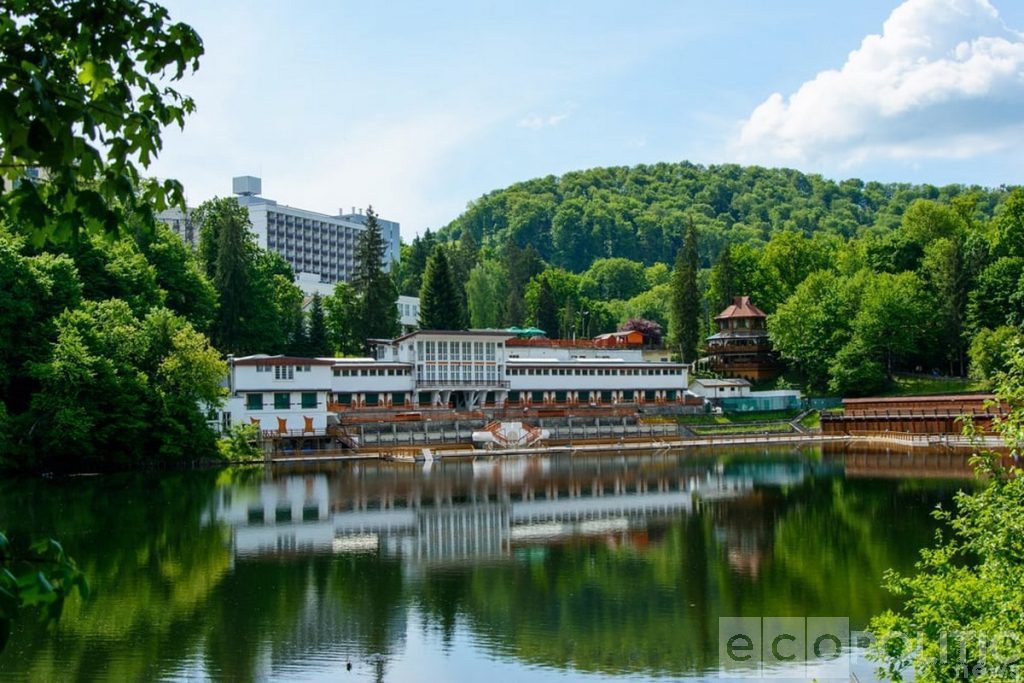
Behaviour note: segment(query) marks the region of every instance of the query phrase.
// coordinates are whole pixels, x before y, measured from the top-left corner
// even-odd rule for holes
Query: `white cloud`
[[[767,163],[820,163],[850,166],[872,159],[965,158],[996,152],[1020,144],[1024,137],[1024,35],[1004,25],[994,7],[986,0],[908,0],[894,10],[884,24],[881,34],[868,35],[840,69],[822,71],[788,97],[776,92],[759,105],[742,125],[733,147],[741,161]]]
[[[517,124],[518,127],[536,130],[548,127],[553,127],[558,125],[569,118],[569,112],[546,116],[542,116],[535,114],[531,114],[520,120]]]

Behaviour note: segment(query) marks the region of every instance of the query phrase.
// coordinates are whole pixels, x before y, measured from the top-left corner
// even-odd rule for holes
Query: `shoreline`
[[[522,448],[500,449],[475,448],[470,444],[450,444],[438,449],[429,445],[398,447],[388,449],[345,451],[321,455],[314,454],[267,458],[264,463],[270,465],[280,464],[380,460],[395,462],[423,462],[460,458],[490,458],[513,456],[639,451],[681,450],[696,447],[833,443],[837,442],[903,446],[913,448],[943,448],[947,449],[998,448],[1003,442],[995,437],[984,437],[974,442],[955,435],[912,435],[908,434],[870,435],[858,435],[810,433],[788,433],[786,434],[734,435],[653,440],[589,440],[585,443],[550,443],[546,445]]]

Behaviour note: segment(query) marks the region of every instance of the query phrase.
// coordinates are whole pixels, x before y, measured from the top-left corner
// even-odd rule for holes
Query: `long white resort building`
[[[685,401],[689,370],[685,364],[644,360],[641,348],[598,347],[553,340],[549,344],[521,343],[515,334],[499,330],[473,330],[453,331],[419,330],[391,340],[374,340],[375,358],[304,358],[258,355],[229,359],[229,396],[222,415],[223,424],[259,424],[262,430],[319,432],[327,428],[329,414],[366,409],[416,410],[434,407],[470,411],[488,407],[497,408],[543,406],[605,406],[625,404],[665,404]]]

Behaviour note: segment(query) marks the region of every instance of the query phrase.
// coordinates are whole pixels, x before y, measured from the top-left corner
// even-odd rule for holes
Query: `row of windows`
[[[498,369],[496,365],[485,365],[481,364],[467,365],[450,365],[422,364],[417,366],[417,380],[429,382],[444,382],[448,381],[467,382],[495,382],[498,378]]]
[[[295,373],[311,372],[311,365],[256,365],[256,373],[268,373],[273,371],[275,380],[293,380]]]
[[[276,410],[290,410],[293,406],[290,393],[286,392],[277,392],[272,394],[273,408]],[[305,410],[314,409],[318,407],[317,392],[302,392],[299,396],[299,403],[295,406]],[[246,396],[246,409],[252,411],[264,410],[264,394],[260,393],[248,393]]]
[[[363,377],[408,376],[411,371],[407,368],[367,369],[343,369],[335,368],[333,371],[334,376],[351,377]]]
[[[634,376],[638,375],[651,376],[662,376],[671,375],[680,376],[683,372],[681,368],[508,368],[508,374],[515,376],[521,375],[536,376]]]
[[[496,357],[496,350],[499,345],[494,342],[417,341],[417,355],[421,360],[446,362],[447,361],[494,361]]]

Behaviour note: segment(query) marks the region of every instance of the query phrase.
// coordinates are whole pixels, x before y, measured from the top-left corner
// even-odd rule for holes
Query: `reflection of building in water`
[[[416,563],[456,562],[508,556],[513,546],[556,542],[582,536],[628,535],[655,522],[690,513],[700,502],[748,496],[756,483],[797,483],[803,479],[803,470],[727,469],[708,464],[679,467],[676,459],[633,459],[627,461],[605,457],[552,463],[542,459],[510,459],[480,463],[445,463],[431,476],[407,469],[371,467],[329,475],[323,473],[285,476],[251,487],[221,488],[213,516],[232,527],[232,543],[236,556],[267,554],[378,552]]]
[[[743,470],[750,479],[761,487],[747,495],[710,507],[708,513],[713,521],[716,537],[724,549],[729,566],[737,573],[757,577],[767,559],[771,557],[773,544],[775,523],[780,513],[781,500],[775,495],[766,492],[766,488],[781,488],[803,481],[806,473],[805,465],[797,463],[764,462],[745,466]]]

